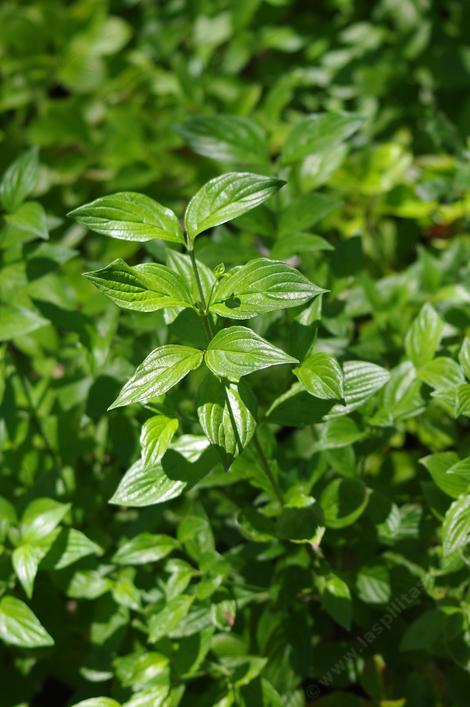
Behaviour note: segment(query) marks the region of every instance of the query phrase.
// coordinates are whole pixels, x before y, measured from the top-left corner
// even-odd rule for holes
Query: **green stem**
[[[208,313],[204,292],[195,254],[193,249],[188,249],[201,300],[201,316],[204,328],[209,342],[213,339],[213,332],[209,314]],[[281,492],[274,478],[263,450],[255,432],[253,439],[256,452],[262,469],[268,479],[279,502],[283,507],[284,501]],[[225,397],[230,418],[237,445],[241,454],[243,446],[239,435],[234,413],[232,409],[226,388],[225,389]]]
[[[267,478],[273,490],[273,491],[282,508],[284,505],[284,501],[282,493],[272,473],[267,459],[258,438],[256,431],[253,437],[254,446],[258,456],[262,470]]]

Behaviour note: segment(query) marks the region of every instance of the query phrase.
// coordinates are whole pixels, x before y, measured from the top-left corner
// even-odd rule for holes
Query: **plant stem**
[[[213,332],[209,314],[207,310],[207,305],[200,275],[193,249],[189,249],[189,253],[201,300],[201,316],[204,327],[209,343],[213,337]],[[253,438],[254,445],[260,464],[262,470],[266,476],[281,506],[283,506],[284,502],[282,494],[276,481],[273,476],[267,459],[262,448],[255,431]],[[230,401],[226,387],[225,387],[225,397],[230,418],[237,445],[241,454],[243,447],[238,430],[235,417]]]
[[[256,430],[253,437],[254,446],[258,456],[262,470],[269,481],[274,493],[282,508],[284,505],[284,501],[282,493],[272,473],[267,459],[258,438]]]

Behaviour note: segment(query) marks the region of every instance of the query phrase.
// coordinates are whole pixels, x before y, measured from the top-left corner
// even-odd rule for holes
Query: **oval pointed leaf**
[[[294,373],[305,387],[307,391],[316,397],[323,399],[341,399],[343,396],[343,374],[340,365],[333,356],[321,352],[317,352],[305,359],[301,366],[295,369]]]
[[[443,549],[445,557],[453,552],[467,545],[470,539],[470,495],[464,495],[455,501],[450,507],[445,516],[443,526]]]
[[[54,645],[54,641],[50,635],[45,629],[34,614],[25,603],[12,596],[4,596],[0,601],[0,637],[5,643],[21,647],[32,648]]]
[[[222,175],[211,180],[204,185],[189,202],[185,215],[185,225],[190,241],[194,240],[198,234],[208,229],[234,219],[262,203],[273,195],[284,185],[283,181],[278,179],[244,172],[233,172]]]
[[[36,148],[33,148],[22,155],[10,165],[4,174],[0,184],[0,201],[4,209],[9,212],[15,212],[35,188],[39,177],[39,170],[38,153]]]
[[[232,163],[256,164],[269,162],[269,155],[265,137],[261,128],[251,120],[238,116],[221,114],[209,116],[198,116],[187,121],[176,128],[177,131],[196,153],[221,162]]]
[[[345,405],[335,405],[329,416],[341,415],[346,414],[359,407],[387,383],[390,377],[389,372],[378,365],[363,361],[346,361],[343,366],[344,376],[344,384],[343,386]]]
[[[77,222],[95,232],[118,239],[143,242],[155,239],[180,243],[184,243],[184,237],[178,219],[172,210],[163,206],[148,196],[133,192],[121,192],[99,198],[70,212],[69,216],[73,217]]]
[[[327,113],[311,115],[310,117],[297,123],[290,132],[284,144],[281,157],[282,162],[286,164],[298,161],[310,154],[325,151],[334,147],[343,142],[361,127],[363,120],[360,116],[343,112],[331,112]]]
[[[140,441],[142,450],[142,460],[146,466],[158,463],[167,450],[178,428],[178,420],[169,418],[163,415],[155,415],[147,420],[144,424],[141,431]]]
[[[408,358],[417,366],[421,366],[432,359],[439,346],[442,334],[444,323],[433,307],[428,303],[423,306],[415,320],[412,323],[410,328],[405,337],[405,348]]]
[[[199,392],[197,408],[198,418],[202,428],[207,437],[212,444],[223,449],[226,453],[233,456],[241,452],[253,436],[256,426],[255,414],[256,408],[256,402],[249,388],[242,382],[238,384],[232,383],[226,387],[216,379],[211,377],[204,381]]]
[[[327,486],[322,493],[320,503],[324,513],[325,524],[327,528],[340,529],[349,526],[357,520],[366,508],[369,496],[365,485],[359,479],[345,478],[340,479],[336,479]]]
[[[38,569],[39,564],[45,553],[44,549],[28,544],[22,544],[13,551],[12,557],[12,561],[15,572],[28,598],[32,597],[34,582]]]
[[[233,381],[237,381],[243,376],[270,366],[298,362],[295,358],[290,356],[280,349],[274,346],[247,327],[235,326],[223,330],[216,334],[208,346],[205,355],[205,362],[209,369],[217,376]]]
[[[169,536],[149,533],[140,533],[129,541],[123,544],[113,556],[112,561],[118,564],[129,565],[133,565],[146,564],[150,562],[155,562],[165,557],[178,547],[179,543],[173,538]]]
[[[132,403],[148,401],[152,398],[162,395],[172,388],[191,371],[199,367],[203,357],[203,352],[191,347],[179,345],[166,345],[153,350],[137,369],[132,377],[123,388],[115,402],[108,408],[111,409]]]
[[[93,284],[116,304],[122,308],[144,312],[152,312],[167,307],[192,307],[190,291],[183,279],[177,274],[164,265],[153,263],[148,263],[132,267],[127,265],[122,259],[117,259],[104,268],[84,274]]]
[[[220,316],[236,319],[248,319],[264,313],[295,306],[303,304],[324,291],[310,281],[298,270],[280,261],[271,260],[267,258],[261,258],[250,261],[245,265],[234,269],[222,278],[214,293],[209,309]]]

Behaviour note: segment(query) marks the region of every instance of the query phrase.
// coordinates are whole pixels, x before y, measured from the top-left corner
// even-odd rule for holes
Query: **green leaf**
[[[335,197],[327,196],[320,194],[306,194],[296,199],[291,203],[280,213],[279,217],[278,234],[282,238],[308,229],[337,209],[342,203]]]
[[[318,352],[307,357],[298,368],[293,371],[308,392],[317,397],[323,399],[343,399],[343,374],[340,366],[334,357],[329,354]]]
[[[335,405],[331,413],[331,416],[348,413],[359,407],[385,385],[391,376],[388,371],[378,365],[363,361],[346,361],[343,366],[344,375],[343,396],[345,401],[345,405]]]
[[[457,498],[462,494],[468,492],[470,485],[470,459],[460,462],[458,456],[453,452],[443,452],[430,455],[420,459],[420,463],[424,465],[431,475],[435,484],[445,493],[453,498]]]
[[[209,344],[205,356],[205,362],[209,369],[217,376],[236,382],[243,376],[270,366],[298,362],[298,360],[288,355],[280,349],[274,346],[247,327],[233,326],[222,330],[216,334]]]
[[[293,127],[286,140],[282,151],[281,158],[283,164],[295,162],[312,153],[324,152],[343,142],[361,127],[363,119],[357,115],[339,112],[329,112],[331,113],[315,114],[304,120],[300,121]]]
[[[132,267],[127,265],[122,259],[117,259],[104,268],[84,274],[93,284],[117,305],[125,309],[143,312],[152,312],[168,307],[192,307],[191,295],[185,282],[179,275],[163,265],[154,263],[146,263]]]
[[[33,310],[22,307],[0,303],[0,341],[8,341],[28,334],[48,324],[47,320],[42,317]]]
[[[221,316],[234,319],[248,319],[261,314],[304,304],[317,295],[325,291],[315,285],[301,274],[298,270],[280,261],[271,260],[267,258],[261,258],[250,261],[245,265],[235,268],[221,279],[213,295],[209,310]]]
[[[147,420],[142,427],[140,441],[142,452],[142,459],[145,466],[151,466],[159,462],[167,450],[178,428],[178,420],[169,418],[163,415],[155,415]]]
[[[49,235],[47,223],[47,216],[41,204],[36,202],[27,202],[23,204],[12,213],[6,215],[5,220],[10,230],[14,230],[21,237],[16,239],[18,241],[24,241],[35,238],[48,239]],[[7,238],[13,239],[13,234],[8,233]]]
[[[460,350],[459,355],[459,361],[464,371],[466,378],[470,379],[470,337],[465,337]]]
[[[322,606],[338,624],[349,631],[351,627],[352,619],[352,602],[350,590],[346,582],[336,575],[330,575],[325,578],[321,578],[320,584],[321,598]]]
[[[412,323],[405,337],[405,348],[408,358],[418,367],[423,365],[432,359],[440,344],[444,323],[432,306],[428,303],[423,306],[415,320]]]
[[[23,154],[9,166],[3,176],[0,186],[0,202],[5,210],[11,213],[16,211],[19,207],[27,198],[35,188],[39,177],[39,169],[38,152],[35,147]]]
[[[247,445],[253,436],[256,426],[256,401],[250,389],[242,381],[238,384],[232,383],[226,386],[210,375],[201,385],[198,396],[197,411],[199,421],[204,432],[211,443],[216,446],[221,448],[230,455],[237,455]]]
[[[133,376],[122,389],[118,397],[109,409],[115,408],[132,403],[144,402],[164,394],[172,388],[191,371],[199,367],[203,358],[203,352],[191,347],[179,345],[165,345],[153,350],[136,370]]]
[[[176,127],[176,130],[197,154],[225,163],[258,164],[269,163],[269,155],[265,137],[261,128],[251,120],[237,116],[218,114],[209,116],[197,116]]]
[[[68,215],[74,218],[77,222],[95,232],[118,239],[143,242],[155,239],[179,243],[184,243],[184,237],[178,219],[172,210],[163,206],[148,196],[133,192],[120,192],[115,194],[102,197],[95,200],[72,211]]]
[[[196,461],[190,463],[180,454],[170,449],[165,455],[161,462],[153,466],[145,467],[140,459],[126,472],[110,502],[111,504],[132,507],[142,507],[165,502],[178,496],[186,489],[190,488],[206,475],[219,463],[220,459],[214,449],[208,447]]]
[[[288,234],[278,239],[275,243],[270,254],[271,258],[276,259],[286,259],[295,254],[304,253],[312,253],[320,251],[333,251],[334,247],[325,239],[319,236],[306,233],[298,233],[296,234]]]
[[[32,597],[34,582],[38,569],[39,563],[44,556],[45,552],[42,548],[28,544],[22,544],[13,551],[12,557],[12,561],[15,572],[28,598]]]
[[[434,608],[423,613],[408,626],[405,631],[400,644],[400,651],[418,651],[422,650],[431,652],[440,644],[442,644],[446,631],[446,625],[448,622],[448,617],[446,613],[446,609]]]
[[[456,390],[455,409],[455,416],[457,417],[461,415],[470,416],[470,384],[466,383],[465,384],[459,385]]]
[[[28,607],[25,603],[12,596],[4,596],[0,601],[0,637],[5,643],[21,647],[32,648],[50,646],[54,644],[54,640],[44,628],[35,615]]]
[[[442,529],[443,539],[443,548],[444,556],[447,556],[459,549],[465,547],[468,543],[470,539],[470,495],[463,495],[456,500],[450,507],[445,516]]]
[[[195,596],[179,596],[169,600],[163,609],[157,613],[151,615],[148,622],[149,634],[148,640],[152,643],[156,642],[160,639],[171,634],[179,625],[188,613],[194,600]]]
[[[438,357],[421,366],[418,370],[417,375],[419,379],[436,390],[449,388],[463,384],[465,380],[463,372],[460,366],[453,360],[447,357]]]
[[[83,558],[92,555],[100,554],[102,552],[100,547],[79,530],[72,528],[62,528],[55,538],[41,564],[41,568],[46,569],[63,569]]]
[[[39,498],[31,502],[27,507],[22,517],[20,526],[22,542],[34,544],[40,541],[52,532],[62,520],[70,508],[70,504],[63,504],[48,498]]]
[[[284,184],[283,180],[242,172],[233,172],[216,177],[205,184],[190,201],[185,212],[185,224],[190,242],[193,242],[197,235],[208,229],[232,220],[262,203],[278,191]]]
[[[171,269],[178,273],[185,282],[191,293],[193,303],[198,303],[201,298],[198,286],[190,256],[179,253],[173,250],[168,249],[167,254],[167,262]],[[210,301],[213,290],[217,282],[217,280],[212,270],[199,260],[196,260],[198,270],[204,296],[205,303]]]
[[[356,585],[359,598],[366,603],[371,604],[385,604],[390,601],[391,595],[390,575],[387,568],[383,565],[374,565],[370,566],[362,566],[357,574]]]
[[[126,565],[139,565],[157,561],[165,557],[178,547],[179,543],[173,538],[169,536],[149,533],[145,532],[139,534],[119,547],[112,559],[114,563]]]
[[[359,479],[345,478],[333,480],[324,490],[321,496],[320,503],[324,512],[325,524],[327,528],[340,529],[348,526],[352,524],[358,519],[365,509],[367,505],[369,496],[365,486]]]

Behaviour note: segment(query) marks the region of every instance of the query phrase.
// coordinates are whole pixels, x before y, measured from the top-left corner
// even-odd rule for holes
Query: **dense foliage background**
[[[467,707],[470,691],[469,539],[470,535],[470,307],[469,236],[470,4],[459,0],[237,0],[30,0],[0,3],[0,156],[1,188],[0,276],[1,456],[0,479],[0,706],[62,707],[95,697],[92,706],[303,707]],[[130,264],[164,260],[163,245],[108,239],[67,218],[66,213],[106,193],[141,191],[182,215],[187,201],[208,179],[235,169],[277,176],[288,182],[278,195],[250,213],[197,239],[197,259],[218,273],[261,256],[289,262],[326,293],[304,307],[260,315],[248,326],[301,361],[313,350],[333,355],[353,379],[350,361],[368,362],[352,371],[362,385],[342,404],[306,391],[285,365],[253,373],[247,378],[258,399],[260,459],[253,441],[225,469],[204,459],[204,437],[197,414],[199,370],[154,405],[106,410],[149,351],[167,342],[193,343],[200,334],[192,318],[120,310],[81,275],[122,257]],[[173,444],[191,465],[188,488],[172,500],[139,508],[109,502],[126,471],[140,458],[146,421],[161,410],[180,422]],[[308,137],[313,114],[326,115],[325,131]],[[327,120],[348,113],[347,129],[334,131]]]

